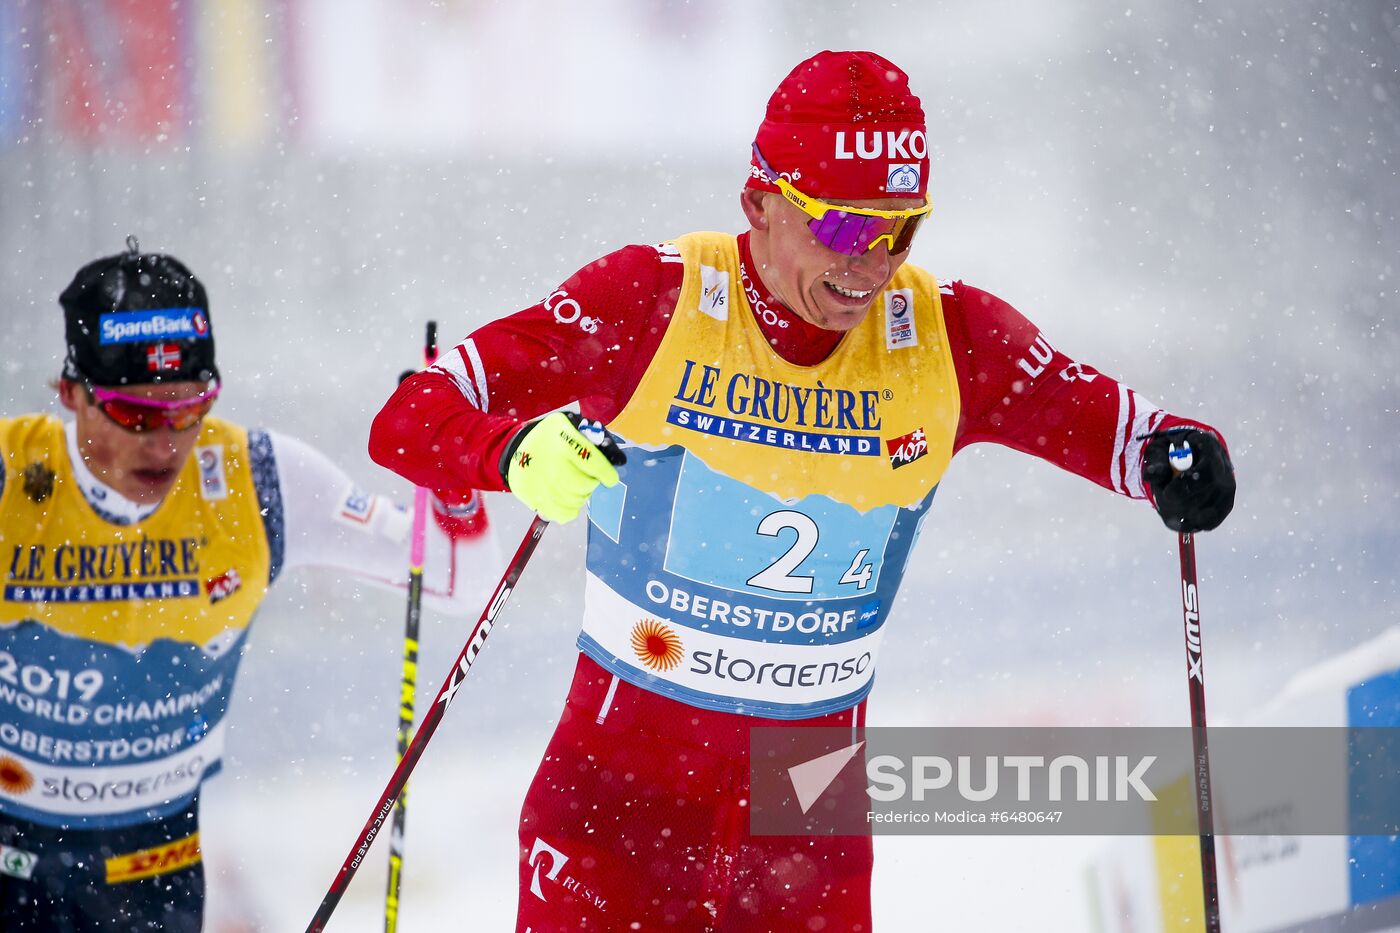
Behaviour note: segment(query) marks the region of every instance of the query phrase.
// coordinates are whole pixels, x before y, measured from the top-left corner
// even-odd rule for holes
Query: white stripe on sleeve
[[[1142,479],[1140,464],[1142,449],[1146,442],[1146,435],[1151,435],[1167,414],[1140,397],[1136,399],[1137,414],[1133,422],[1132,431],[1127,440],[1125,463],[1126,482],[1128,495],[1133,498],[1146,498],[1147,494]]]
[[[1127,426],[1129,407],[1129,388],[1119,383],[1118,388],[1119,399],[1118,416],[1113,449],[1110,472],[1111,482],[1114,490],[1120,493],[1125,492],[1123,484],[1122,469],[1122,456],[1125,445],[1125,430]]]
[[[479,402],[475,389],[468,374],[462,351],[460,346],[441,356],[437,360],[429,369],[449,376],[470,405],[484,411],[486,407]]]
[[[489,396],[483,363],[473,339],[469,338],[462,345],[463,350],[471,365],[471,369],[480,402],[480,410],[484,413],[489,411]]]

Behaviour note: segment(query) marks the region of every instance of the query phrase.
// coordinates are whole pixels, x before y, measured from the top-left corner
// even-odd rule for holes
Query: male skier
[[[1005,301],[960,282],[942,285],[904,260],[928,210],[929,145],[923,111],[902,70],[870,52],[822,52],[793,69],[768,102],[740,203],[749,228],[744,234],[692,233],[657,246],[630,245],[584,267],[538,304],[480,328],[433,367],[402,384],[374,422],[370,451],[377,461],[430,488],[507,488],[549,521],[569,521],[589,501],[587,571],[579,663],[563,715],[524,803],[520,832],[519,930],[662,930],[869,931],[871,840],[867,837],[753,837],[748,830],[748,728],[790,724],[862,728],[880,638],[918,531],[953,454],[975,441],[997,442],[1050,461],[1120,494],[1150,501],[1174,531],[1214,529],[1233,505],[1234,482],[1226,448],[1213,428],[1159,410],[1125,386],[1062,353]],[[554,411],[572,403],[617,437],[627,461],[616,469],[595,443],[607,439],[576,414]],[[1195,466],[1177,476],[1167,462],[1170,444],[1191,446]]]
[[[0,929],[46,931],[197,931],[202,925],[204,886],[198,822],[199,786],[219,768],[227,707],[250,624],[270,584],[296,566],[320,565],[393,587],[406,585],[410,518],[400,507],[357,488],[337,465],[303,442],[269,431],[247,429],[208,415],[222,389],[206,290],[181,262],[167,255],[141,253],[131,239],[128,251],[85,265],[61,296],[68,350],[57,392],[72,421],[41,414],[0,419],[0,559],[5,569],[0,621]],[[441,607],[463,611],[477,565],[492,554],[480,497],[467,490],[430,523],[425,590]]]

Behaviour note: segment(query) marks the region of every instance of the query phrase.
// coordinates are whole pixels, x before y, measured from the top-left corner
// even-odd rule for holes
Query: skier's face
[[[104,414],[81,383],[63,380],[59,383],[60,401],[75,415],[79,453],[95,477],[132,502],[149,505],[159,502],[169,493],[192,452],[200,433],[198,425],[178,432],[165,425],[150,431],[132,432],[120,426]],[[198,381],[123,387],[122,392],[132,396],[170,402],[197,398],[207,387]]]
[[[838,253],[816,240],[808,226],[809,216],[777,194],[746,188],[740,200],[751,226],[750,247],[759,276],[772,295],[807,322],[827,330],[848,331],[859,325],[908,255],[908,251],[892,256],[884,242],[857,257]],[[908,202],[894,199],[830,202],[845,206],[897,211],[908,207]]]

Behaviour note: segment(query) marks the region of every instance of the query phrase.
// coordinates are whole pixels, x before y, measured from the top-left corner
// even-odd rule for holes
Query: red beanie
[[[929,161],[924,113],[919,98],[910,91],[907,74],[886,59],[869,51],[821,52],[798,65],[780,84],[770,99],[755,142],[766,163],[802,193],[821,198],[849,200],[888,198],[924,199],[927,188]],[[775,191],[754,157],[747,186]]]

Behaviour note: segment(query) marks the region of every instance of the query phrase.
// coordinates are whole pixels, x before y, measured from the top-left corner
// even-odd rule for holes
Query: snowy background
[[[1241,487],[1234,516],[1199,544],[1212,722],[1239,718],[1271,697],[1295,671],[1395,625],[1400,342],[1396,311],[1400,248],[1400,14],[1392,1],[1195,4],[680,0],[192,0],[188,2],[3,0],[0,24],[0,414],[51,410],[63,338],[56,296],[82,263],[117,251],[128,233],[187,262],[208,286],[227,388],[220,414],[308,439],[378,491],[407,491],[365,455],[368,422],[417,353],[424,320],[436,317],[448,339],[539,299],[586,261],[628,242],[655,242],[693,229],[741,230],[737,194],[767,95],[793,64],[820,48],[874,48],[906,68],[930,118],[935,216],[914,247],[913,262],[1002,295],[1038,323],[1055,346],[1124,380],[1164,407],[1211,421],[1230,439]],[[874,724],[1179,724],[1187,721],[1173,539],[1148,510],[1018,454],[980,447],[960,455],[943,484],[887,637],[870,716]],[[320,573],[284,580],[262,610],[236,692],[226,770],[203,800],[212,931],[303,928],[392,768],[403,601]],[[515,902],[514,818],[573,671],[583,525],[553,528],[412,784],[403,929],[509,929]],[[902,838],[877,845],[876,919],[879,929],[1083,929],[1089,924],[1085,864],[1097,841]],[[331,929],[379,929],[384,851],[359,874]],[[432,619],[424,629],[423,693],[436,688],[467,632],[461,620]],[[503,548],[511,551],[529,518],[511,499],[490,499]]]

